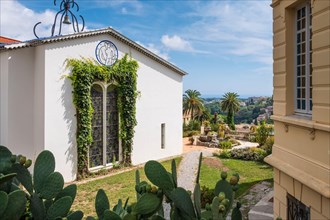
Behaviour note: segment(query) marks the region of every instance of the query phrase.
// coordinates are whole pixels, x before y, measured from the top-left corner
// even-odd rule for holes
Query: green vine
[[[117,104],[120,117],[119,134],[121,139],[123,152],[123,163],[126,165],[131,164],[131,155],[134,133],[134,128],[137,124],[136,117],[137,80],[137,74],[138,64],[135,60],[129,59],[126,54],[122,59],[119,60],[111,67],[100,65],[95,60],[83,59],[70,59],[66,60],[67,68],[71,68],[71,75],[67,77],[72,80],[73,94],[73,102],[76,108],[77,126],[77,132],[76,137],[77,141],[78,171],[78,179],[84,177],[89,173],[88,168],[88,150],[92,143],[92,122],[93,110],[90,91],[92,86],[95,81],[103,81],[107,83],[111,82],[117,85],[116,89],[118,96]]]

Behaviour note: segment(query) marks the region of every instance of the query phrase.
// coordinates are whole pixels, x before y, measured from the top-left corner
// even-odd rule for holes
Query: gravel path
[[[197,171],[199,160],[199,156],[201,152],[203,153],[203,157],[207,157],[212,156],[212,152],[204,150],[206,151],[195,151],[187,153],[183,155],[183,158],[178,168],[178,186],[182,187],[193,192],[195,185]]]
[[[211,152],[207,150],[201,150],[197,151],[193,151],[183,154],[183,158],[180,163],[178,169],[178,186],[184,188],[193,192],[195,185],[196,177],[198,166],[199,160],[199,156],[201,152],[203,153],[203,157],[208,157],[212,156],[212,152]],[[169,204],[165,203],[163,203],[164,211],[164,215],[165,219],[170,219],[170,208]]]

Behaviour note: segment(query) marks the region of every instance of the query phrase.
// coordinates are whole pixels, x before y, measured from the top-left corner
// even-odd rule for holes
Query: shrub
[[[257,161],[263,161],[264,157],[268,156],[267,155],[267,152],[264,150],[260,148],[255,148],[248,148],[234,149],[230,151],[230,157],[236,159],[248,160]]]
[[[211,123],[210,126],[212,131],[217,132],[219,131],[219,124],[217,123]]]
[[[203,121],[203,126],[205,127],[209,127],[210,126],[210,122],[207,120],[205,121]]]
[[[187,131],[183,132],[183,137],[190,137],[195,135],[199,135],[200,133],[200,131],[192,130],[194,131]]]
[[[208,133],[208,135],[213,136],[213,135],[217,135],[217,132],[213,131],[212,131]]]
[[[255,135],[249,135],[249,141],[252,142],[256,142],[256,138]]]
[[[270,154],[272,153],[272,149],[274,142],[274,138],[273,136],[269,136],[266,140],[265,144],[262,146],[262,150],[263,148],[266,152],[268,156]]]
[[[256,142],[258,142],[260,146],[264,145],[266,141],[266,140],[270,134],[273,131],[273,127],[271,126],[266,125],[266,124],[263,120],[256,130]]]
[[[231,152],[229,150],[225,149],[223,150],[222,150],[219,156],[220,158],[227,159],[231,157]]]
[[[235,139],[231,139],[233,138],[229,139],[229,142],[233,143],[231,144],[234,145],[240,145],[240,142]]]
[[[231,149],[232,147],[232,142],[228,141],[223,141],[219,143],[220,148],[223,149]]]
[[[189,131],[196,130],[200,130],[201,126],[201,125],[200,121],[194,120],[190,120],[187,126],[187,130],[191,130]]]
[[[204,186],[202,186],[201,189],[201,207],[204,208],[205,208],[206,203],[211,204],[214,197],[215,197],[214,190],[215,189],[209,189],[208,187]]]

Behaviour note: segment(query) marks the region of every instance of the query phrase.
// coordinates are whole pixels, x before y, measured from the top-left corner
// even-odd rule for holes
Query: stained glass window
[[[107,140],[106,147],[106,157],[107,163],[111,163],[114,160],[118,160],[119,158],[118,128],[119,125],[118,120],[117,99],[117,95],[115,90],[113,88],[109,87],[108,87],[107,91],[106,104],[106,135],[107,133],[106,140]]]
[[[89,167],[91,168],[99,166],[104,166],[113,162],[113,160],[119,161],[119,136],[118,132],[119,128],[119,124],[117,104],[117,94],[115,88],[105,85],[106,91],[104,91],[103,87],[97,84],[94,84],[91,89],[91,96],[93,109],[92,128],[92,132],[93,142],[89,149]]]
[[[93,114],[92,123],[92,130],[93,142],[89,150],[90,167],[94,167],[99,166],[103,164],[103,90],[101,86],[96,84],[92,86],[91,93],[92,105],[94,110]]]

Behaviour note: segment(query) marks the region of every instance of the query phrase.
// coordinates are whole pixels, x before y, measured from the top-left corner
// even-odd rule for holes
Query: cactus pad
[[[53,203],[49,208],[47,212],[47,218],[51,220],[64,217],[67,216],[68,213],[71,207],[73,201],[72,201],[71,197],[67,196],[66,196],[62,198],[61,198]]]
[[[217,183],[214,191],[215,195],[219,195],[220,192],[224,192],[225,193],[225,197],[230,200],[230,204],[232,201],[233,194],[232,187],[226,180],[219,180]]]
[[[199,158],[198,171],[197,169],[196,183],[199,183],[200,172],[201,168],[202,160],[202,153],[201,151]]]
[[[7,206],[1,218],[3,220],[19,220],[23,213],[24,213],[27,200],[24,192],[20,190],[17,190],[12,192],[8,195],[8,199]]]
[[[45,219],[46,213],[43,201],[42,200],[37,194],[34,193],[31,195],[30,206],[32,214],[34,220],[41,220]]]
[[[76,184],[72,184],[67,186],[56,196],[55,200],[59,200],[58,199],[63,197],[66,196],[70,196],[72,198],[73,202],[76,196],[77,188]]]
[[[240,207],[240,203],[237,203],[236,207],[233,209],[231,217],[232,220],[242,220],[242,215],[239,209]]]
[[[10,180],[16,176],[18,175],[15,173],[11,173],[6,175],[0,176],[0,186],[3,182],[4,183]]]
[[[55,168],[55,159],[53,155],[50,151],[42,151],[38,156],[35,163],[34,168],[33,176],[34,182],[35,191],[39,193],[43,186],[43,183],[50,174],[54,172]]]
[[[193,204],[191,200],[190,196],[186,190],[180,187],[178,187],[172,191],[170,195],[170,199],[174,202],[175,207],[176,207],[181,211],[179,212],[183,212],[183,213],[191,218],[196,218],[196,216]]]
[[[198,219],[202,218],[201,217],[201,194],[200,185],[198,182],[195,186],[193,195],[194,197],[194,204],[196,212],[197,218]]]
[[[0,217],[1,217],[5,210],[7,206],[8,200],[8,196],[5,192],[1,191],[0,192],[0,205],[1,203],[0,210]]]
[[[76,211],[67,216],[67,220],[81,220],[83,217],[83,212],[81,211]]]
[[[101,219],[103,218],[104,212],[105,210],[110,209],[109,201],[104,190],[103,189],[99,189],[96,196],[95,203],[95,207],[98,218]]]
[[[40,193],[42,198],[46,199],[50,199],[54,198],[61,192],[64,185],[64,180],[62,175],[58,172],[53,172],[55,173],[51,173],[44,181],[43,187],[41,188]]]
[[[9,149],[8,149],[5,147],[0,145],[0,173],[7,174],[7,171],[9,171],[12,164],[11,159],[12,154]]]
[[[172,177],[175,189],[176,187],[177,189],[177,173],[176,169],[177,169],[175,160],[173,158],[171,165]]]
[[[146,193],[141,196],[141,197],[137,202],[132,212],[133,215],[141,214],[142,215],[148,215],[156,212],[159,208],[162,202],[162,199],[158,197],[157,196],[157,195],[150,193]]]
[[[31,195],[33,192],[32,177],[30,173],[26,168],[21,165],[17,163],[16,163],[12,165],[12,168],[13,172],[17,173],[17,175],[16,177],[29,193]]]
[[[121,220],[121,217],[114,212],[109,210],[105,210],[104,213],[104,215],[103,220]]]
[[[211,208],[213,219],[219,219],[219,208],[220,202],[218,197],[214,197],[213,201],[212,202]]]
[[[166,191],[170,191],[174,189],[173,181],[172,179],[166,170],[159,162],[151,160],[147,162],[144,168],[147,178],[155,185],[161,188]]]

